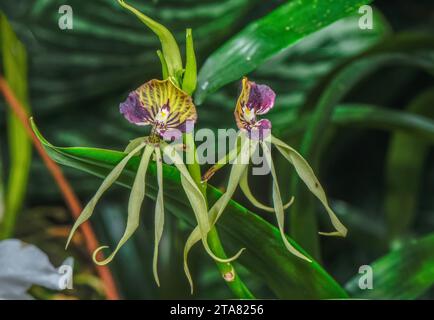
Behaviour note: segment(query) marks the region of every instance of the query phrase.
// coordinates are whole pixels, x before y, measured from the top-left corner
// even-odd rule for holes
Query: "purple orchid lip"
[[[186,122],[195,122],[197,119],[197,113],[191,97],[183,91],[178,88],[169,80],[159,81],[161,80],[151,80],[129,94],[126,100],[120,104],[120,113],[130,122],[136,125],[152,125],[156,133],[163,137],[169,133],[172,137],[180,134],[176,130],[182,133],[186,132]]]
[[[270,134],[272,123],[267,119],[257,120],[256,116],[266,114],[274,106],[275,96],[276,96],[274,92],[269,86],[265,85],[257,84],[248,80],[245,76],[242,81],[242,88],[235,111],[235,117],[237,125],[240,130],[245,130],[251,138],[257,137],[257,138],[262,139]],[[252,134],[253,130],[257,133]]]
[[[131,123],[138,125],[144,125],[149,124],[149,115],[146,109],[141,107],[139,99],[137,93],[134,91],[129,94],[127,98],[124,102],[120,104],[120,113],[123,114],[126,119]]]
[[[262,115],[267,113],[274,106],[275,96],[276,96],[273,90],[269,86],[265,85],[259,85],[253,82],[250,82],[250,87],[249,98],[247,104],[253,105],[256,115]]]

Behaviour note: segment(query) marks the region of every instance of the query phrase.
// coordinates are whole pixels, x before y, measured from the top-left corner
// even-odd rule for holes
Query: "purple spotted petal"
[[[124,115],[125,118],[130,122],[137,125],[144,125],[149,123],[147,119],[149,118],[148,112],[141,106],[137,93],[133,91],[129,94],[127,98],[124,102],[120,104],[120,113]]]
[[[255,113],[258,115],[262,115],[267,113],[274,105],[275,97],[276,96],[273,90],[269,86],[265,85],[259,85],[255,83],[251,83],[250,93],[249,100],[248,104],[252,105],[255,109]]]
[[[250,138],[256,140],[262,140],[267,137],[268,137],[271,132],[272,124],[270,123],[272,122],[267,119],[264,119],[257,121],[254,126],[253,126],[247,130]]]

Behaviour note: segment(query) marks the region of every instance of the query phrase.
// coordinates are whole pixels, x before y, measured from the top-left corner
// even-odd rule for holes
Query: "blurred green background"
[[[422,1],[398,0],[394,1],[374,1],[375,21],[373,30],[360,30],[357,25],[359,15],[350,16],[307,37],[270,58],[248,76],[255,81],[270,85],[277,93],[276,106],[270,114],[275,135],[302,151],[306,130],[324,92],[339,96],[340,91],[331,87],[338,76],[347,85],[345,97],[332,102],[331,123],[324,127],[319,122],[316,134],[321,138],[307,154],[319,175],[334,208],[349,229],[349,236],[345,239],[321,238],[319,242],[305,229],[291,230],[291,234],[352,296],[372,298],[434,298],[434,155],[432,145],[434,141],[434,48],[430,36],[434,36],[434,3],[430,0]],[[88,146],[122,150],[129,140],[143,134],[142,129],[131,125],[119,115],[118,105],[130,91],[149,79],[162,77],[156,51],[159,47],[159,40],[135,18],[121,9],[115,1],[103,0],[84,1],[16,0],[1,2],[0,8],[27,49],[29,83],[29,104],[39,126],[50,141],[59,146]],[[233,298],[232,294],[221,279],[213,262],[199,249],[193,250],[190,260],[197,287],[192,297],[182,269],[182,247],[191,229],[186,223],[167,213],[167,223],[160,250],[160,270],[161,288],[157,288],[152,278],[153,202],[147,201],[140,228],[110,264],[122,297],[138,299],[183,298]],[[46,252],[56,266],[70,254],[76,259],[75,290],[61,294],[79,298],[104,298],[91,260],[80,241],[65,253],[63,248],[72,219],[57,188],[38,156],[33,154],[28,179],[13,236],[37,245]],[[199,68],[212,53],[253,21],[268,14],[289,1],[229,0],[168,0],[140,1],[129,1],[142,11],[168,27],[183,46],[185,27],[193,28]],[[128,191],[116,185],[103,199],[91,221],[100,241],[113,246],[124,230]],[[232,114],[237,95],[238,83],[231,83],[211,95],[198,107],[200,128],[235,128]],[[296,181],[281,184],[285,194],[296,194],[296,210],[306,211],[306,218],[318,219],[321,226],[328,223],[318,204],[307,197]],[[74,169],[63,167],[65,173],[83,203],[89,199],[100,183],[99,179]],[[0,152],[3,183],[10,172],[10,144],[5,102],[0,98]],[[257,297],[275,297],[266,284],[240,265],[240,273]],[[374,290],[358,291],[357,276],[359,266],[374,263]],[[64,4],[70,4],[74,13],[74,30],[60,30],[58,26],[58,7]],[[271,196],[270,180],[262,178],[251,181],[262,201],[269,203]],[[56,298],[60,294],[33,287],[32,292],[37,298]],[[287,182],[291,176],[290,168],[283,162],[278,167],[279,176]],[[225,186],[225,173],[219,173],[212,183],[219,187]],[[236,200],[254,211],[244,198],[238,194]],[[296,216],[291,216],[287,224],[298,225]],[[273,216],[260,215],[275,225]]]

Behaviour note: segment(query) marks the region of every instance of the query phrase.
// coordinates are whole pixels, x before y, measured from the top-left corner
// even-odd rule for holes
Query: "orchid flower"
[[[140,163],[131,191],[128,206],[128,218],[125,232],[113,252],[104,260],[98,261],[96,257],[98,252],[108,246],[99,247],[93,254],[93,260],[99,265],[104,265],[110,262],[121,247],[131,236],[138,227],[141,207],[145,196],[146,176],[147,169],[154,155],[157,169],[158,192],[155,209],[155,239],[153,263],[153,271],[155,279],[159,286],[159,281],[157,269],[158,253],[158,247],[162,235],[164,224],[163,171],[162,154],[166,155],[174,164],[180,172],[181,183],[192,206],[204,246],[209,255],[216,260],[225,263],[236,259],[241,252],[229,259],[222,259],[214,255],[207,244],[207,235],[211,227],[207,213],[207,204],[204,197],[195,182],[190,175],[182,158],[174,146],[166,142],[165,139],[179,138],[197,119],[197,113],[191,97],[175,85],[172,80],[168,79],[163,81],[157,80],[151,80],[129,94],[125,102],[120,104],[120,111],[129,122],[139,126],[152,125],[151,135],[135,139],[126,147],[126,156],[115,167],[105,179],[96,193],[86,206],[72,228],[67,243],[68,245],[74,233],[81,224],[90,218],[97,203],[103,194],[118,178],[130,159],[135,155],[142,152]]]
[[[346,237],[347,230],[337,217],[329,205],[323,188],[306,160],[294,149],[282,141],[271,135],[272,123],[267,119],[258,119],[257,116],[266,114],[274,106],[275,94],[270,87],[252,82],[245,77],[242,81],[242,89],[236,105],[235,114],[236,123],[240,131],[234,148],[230,151],[225,160],[221,160],[204,175],[204,182],[210,179],[215,172],[225,163],[232,162],[228,185],[224,194],[220,197],[209,211],[211,225],[214,225],[226,208],[238,185],[251,203],[262,210],[275,213],[279,230],[285,246],[293,255],[310,262],[312,261],[299,251],[287,240],[284,230],[284,210],[293,203],[294,197],[284,206],[278,183],[276,172],[271,155],[271,149],[265,141],[270,141],[277,149],[294,167],[297,173],[312,193],[318,198],[325,208],[336,231],[327,233],[319,232],[323,235],[338,236]],[[266,206],[258,201],[250,190],[248,182],[248,168],[250,160],[260,146],[270,168],[273,182],[272,196],[273,200],[273,207]],[[186,259],[192,246],[200,240],[200,233],[197,227],[190,235],[184,249],[184,259]]]

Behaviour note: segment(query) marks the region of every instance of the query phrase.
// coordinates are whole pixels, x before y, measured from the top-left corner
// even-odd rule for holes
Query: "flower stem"
[[[255,297],[244,283],[236,272],[232,263],[223,263],[215,261],[221,275],[235,296],[240,299],[255,299]],[[202,183],[201,178],[201,172],[200,167],[196,160],[195,153],[195,146],[193,136],[190,132],[185,135],[185,143],[187,147],[187,152],[193,152],[191,160],[194,161],[188,161],[188,169],[192,177],[198,186],[207,201],[206,186],[207,188],[206,182]],[[214,254],[222,258],[228,258],[224,250],[216,227],[214,226],[208,234],[208,242],[210,247]]]

